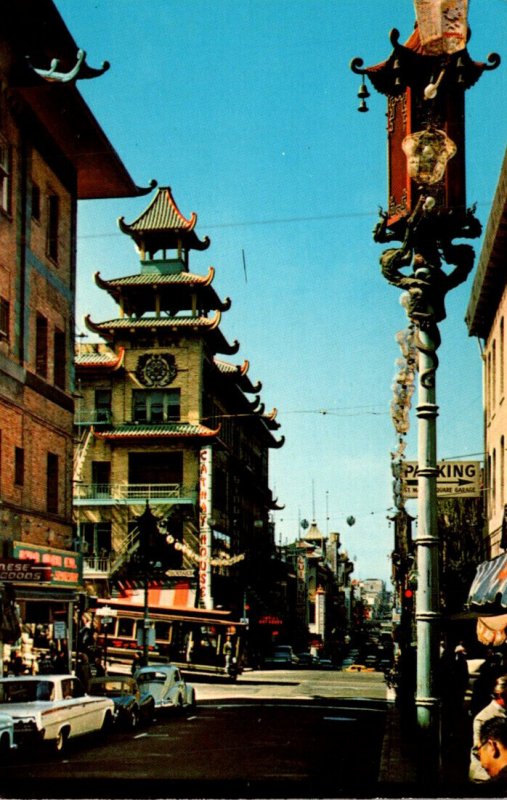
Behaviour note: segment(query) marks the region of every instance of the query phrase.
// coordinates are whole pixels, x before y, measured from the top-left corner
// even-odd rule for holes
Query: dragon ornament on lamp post
[[[469,244],[454,244],[454,239],[475,238],[481,234],[481,225],[475,216],[475,207],[466,208],[465,164],[464,91],[475,83],[484,71],[497,67],[501,59],[495,54],[488,56],[488,64],[473,61],[466,50],[467,33],[466,0],[452,3],[435,0],[415,0],[417,23],[406,44],[400,46],[398,30],[391,31],[392,54],[386,61],[372,67],[364,67],[362,59],[356,58],[351,63],[352,71],[362,76],[359,111],[367,111],[365,98],[369,96],[365,83],[367,77],[377,91],[387,96],[389,203],[374,230],[374,241],[381,243],[400,242],[382,253],[380,260],[382,274],[387,281],[403,291],[402,301],[414,332],[413,343],[417,349],[418,389],[418,505],[416,621],[417,648],[415,700],[421,760],[419,777],[427,784],[435,784],[440,779],[440,702],[437,681],[440,639],[439,542],[437,523],[437,432],[436,375],[438,364],[437,351],[441,341],[438,325],[446,317],[445,300],[447,293],[466,280],[473,267],[475,252]],[[444,264],[452,268],[445,272]]]

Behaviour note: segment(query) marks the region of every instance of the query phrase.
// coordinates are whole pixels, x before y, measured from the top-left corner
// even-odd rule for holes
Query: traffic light
[[[412,612],[413,608],[414,600],[414,591],[410,588],[405,588],[403,591],[402,602],[403,610],[406,612]]]

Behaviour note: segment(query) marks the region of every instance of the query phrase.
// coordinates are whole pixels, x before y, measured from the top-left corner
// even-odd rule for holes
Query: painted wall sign
[[[48,581],[50,585],[71,588],[78,587],[81,583],[82,570],[81,566],[82,558],[81,554],[71,551],[45,547],[25,542],[13,542],[13,555],[15,559],[32,561],[37,565],[51,567],[51,576]]]
[[[0,559],[0,581],[29,583],[46,582],[51,580],[52,571],[51,567],[37,564],[30,560],[18,559]]]

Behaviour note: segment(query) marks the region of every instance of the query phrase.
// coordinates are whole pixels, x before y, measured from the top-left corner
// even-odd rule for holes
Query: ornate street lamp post
[[[390,37],[393,51],[387,60],[372,67],[364,67],[362,59],[355,58],[350,68],[362,77],[359,111],[367,111],[366,99],[369,95],[364,78],[369,79],[376,90],[387,96],[389,198],[387,211],[382,213],[374,232],[376,242],[399,242],[399,246],[386,249],[380,259],[382,274],[389,283],[403,290],[402,301],[414,330],[414,342],[418,352],[418,530],[416,549],[418,582],[416,596],[417,659],[416,669],[416,707],[421,751],[424,755],[424,779],[436,781],[439,766],[440,722],[437,676],[440,636],[439,565],[436,482],[437,475],[436,390],[437,351],[440,341],[438,323],[445,319],[445,295],[465,280],[473,267],[475,253],[469,244],[453,244],[456,238],[474,238],[480,235],[481,227],[472,210],[466,207],[465,164],[464,92],[475,83],[484,71],[497,67],[501,59],[495,54],[489,55],[487,64],[473,61],[466,50],[467,32],[466,0],[451,3],[440,0],[415,0],[417,24],[406,44],[400,45],[398,30],[392,30]],[[451,265],[451,272],[444,271],[442,264]]]

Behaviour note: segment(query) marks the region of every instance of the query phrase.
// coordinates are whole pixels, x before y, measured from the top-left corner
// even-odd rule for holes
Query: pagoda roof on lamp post
[[[180,211],[175,201],[170,187],[159,187],[147,208],[130,224],[125,222],[123,217],[118,218],[118,224],[121,230],[132,238],[139,249],[147,252],[154,253],[161,249],[174,249],[181,245],[184,249],[203,251],[209,247],[210,241],[207,236],[201,241],[194,232],[197,221],[197,215],[194,211],[189,218],[185,218]]]
[[[385,60],[375,65],[364,67],[363,58],[354,58],[351,63],[351,70],[357,74],[366,75],[379,93],[389,96],[397,96],[403,94],[408,86],[427,83],[429,75],[435,74],[436,79],[440,70],[445,68],[448,78],[452,78],[464,89],[468,89],[478,81],[484,71],[496,68],[500,63],[500,56],[495,53],[489,54],[487,63],[473,60],[466,48],[450,53],[428,54],[422,44],[417,23],[413,32],[404,45],[399,42],[400,32],[394,28],[390,34],[390,41],[393,47],[391,55]]]

